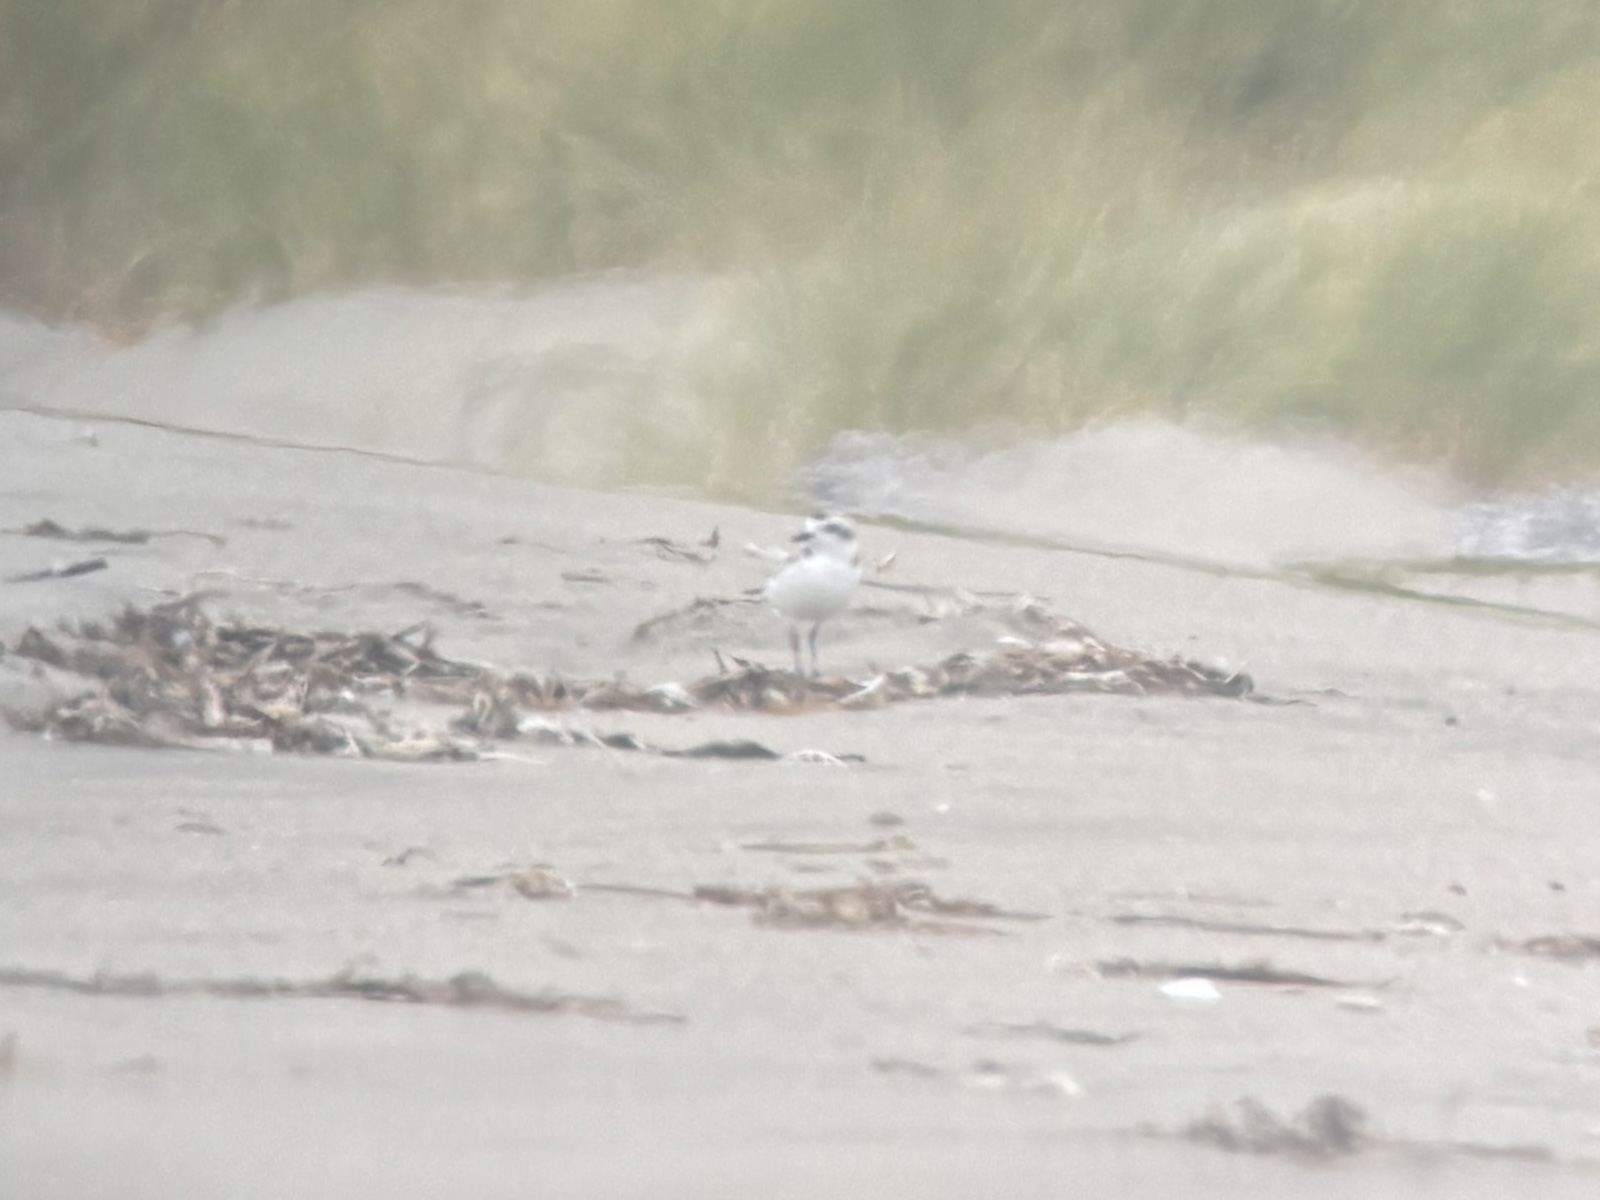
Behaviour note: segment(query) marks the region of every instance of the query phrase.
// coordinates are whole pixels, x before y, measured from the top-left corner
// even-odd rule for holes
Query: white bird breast
[[[835,615],[846,606],[861,576],[860,567],[824,553],[810,553],[794,559],[770,579],[765,590],[766,598],[781,615],[793,622],[818,622]]]

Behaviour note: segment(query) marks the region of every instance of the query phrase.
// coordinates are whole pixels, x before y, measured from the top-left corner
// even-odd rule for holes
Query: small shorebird
[[[789,624],[790,643],[794,656],[796,674],[804,674],[799,635],[802,625],[810,625],[806,640],[810,650],[812,676],[818,674],[817,643],[821,624],[845,608],[862,576],[855,529],[849,518],[837,515],[820,515],[806,520],[804,528],[792,538],[797,547],[763,589],[765,598]]]

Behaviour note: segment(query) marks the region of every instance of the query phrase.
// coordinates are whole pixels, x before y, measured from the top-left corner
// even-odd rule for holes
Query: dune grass
[[[1204,413],[1251,428],[1310,423],[1396,453],[1446,461],[1479,480],[1587,475],[1600,465],[1600,139],[1600,4],[1357,0],[993,0],[590,0],[585,3],[409,0],[0,0],[0,298],[42,315],[133,329],[234,304],[380,281],[538,280],[613,267],[724,272],[748,282],[738,354],[707,367],[696,399],[727,444],[680,451],[675,474],[740,490],[845,428],[940,429],[995,423],[1052,431],[1130,411]]]

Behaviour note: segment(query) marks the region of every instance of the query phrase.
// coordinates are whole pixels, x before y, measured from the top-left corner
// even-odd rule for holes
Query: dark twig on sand
[[[106,569],[109,564],[105,557],[94,557],[31,572],[14,574],[6,577],[5,582],[12,583],[21,583],[70,578]]]
[[[1095,973],[1103,978],[1117,978],[1155,980],[1205,979],[1217,982],[1242,983],[1272,986],[1341,988],[1379,988],[1387,986],[1387,982],[1340,980],[1297,971],[1279,969],[1264,960],[1235,965],[1212,963],[1178,963],[1144,962],[1128,958],[1101,961],[1095,964]]]
[[[1037,1038],[1065,1044],[1108,1047],[1124,1045],[1136,1040],[1139,1035],[1131,1033],[1110,1034],[1092,1030],[1062,1027],[1046,1020],[1024,1023],[987,1022],[967,1027],[966,1032],[972,1036]]]

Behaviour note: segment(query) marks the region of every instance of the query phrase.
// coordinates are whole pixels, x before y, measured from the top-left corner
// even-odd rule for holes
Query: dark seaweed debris
[[[1189,1124],[1183,1132],[1188,1139],[1234,1152],[1264,1155],[1285,1153],[1319,1158],[1339,1157],[1357,1152],[1366,1138],[1366,1114],[1356,1105],[1340,1095],[1319,1096],[1291,1119],[1279,1117],[1254,1097],[1243,1097],[1236,1103],[1236,1115],[1231,1116],[1219,1106]]]
[[[95,557],[54,566],[30,572],[10,575],[6,577],[5,582],[10,583],[38,582],[47,580],[73,578],[106,569],[109,564],[105,557]]]
[[[1190,963],[1146,962],[1128,958],[1099,961],[1094,969],[1101,978],[1178,980],[1183,979],[1206,979],[1218,982],[1257,984],[1271,986],[1345,988],[1388,986],[1385,981],[1365,981],[1343,980],[1274,967],[1270,962],[1259,960],[1236,965],[1198,962]]]

